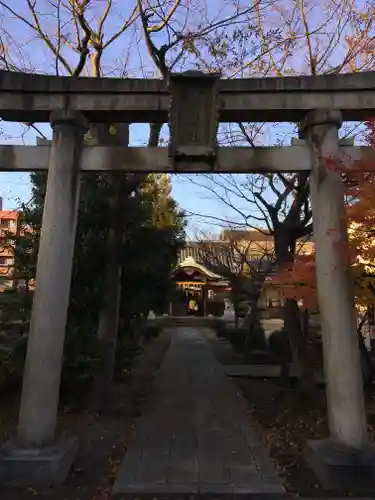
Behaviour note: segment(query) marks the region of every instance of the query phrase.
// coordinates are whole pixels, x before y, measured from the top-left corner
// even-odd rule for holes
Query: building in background
[[[269,273],[263,284],[259,305],[265,318],[280,317],[284,300],[283,288],[272,280],[272,276],[276,269],[275,263],[274,242],[273,235],[266,230],[257,229],[243,230],[235,230],[227,229],[222,231],[218,240],[207,240],[187,243],[180,253],[177,267],[174,272],[174,278],[177,288],[184,291],[183,297],[192,295],[203,304],[201,314],[210,310],[210,303],[223,302],[230,297],[231,292],[228,273],[235,274],[248,273],[250,265],[253,269]],[[297,243],[297,252],[303,254],[313,253],[314,247],[312,240],[306,238]],[[181,298],[171,308],[171,314],[180,316],[182,308]]]
[[[228,279],[217,270],[220,268],[220,262],[224,263],[226,255],[220,242],[211,242],[209,251],[214,252],[214,259],[207,252],[206,245],[199,242],[189,242],[180,252],[178,260],[178,264],[173,274],[173,278],[176,286],[176,292],[173,297],[170,304],[170,315],[175,316],[182,316],[187,314],[189,300],[193,299],[197,305],[196,316],[206,316],[210,314],[217,316],[223,315],[225,307],[225,302],[230,296],[231,291]]]
[[[220,239],[227,242],[237,250],[239,254],[246,255],[246,262],[256,270],[268,269],[268,276],[263,284],[261,296],[258,304],[262,312],[262,317],[267,318],[280,317],[282,314],[282,308],[284,304],[285,298],[283,290],[283,286],[278,284],[273,278],[276,268],[275,264],[270,266],[270,264],[275,263],[275,255],[274,236],[266,229],[232,230],[228,229],[221,232]],[[300,255],[305,255],[313,253],[314,249],[313,237],[306,237],[301,239],[297,242],[296,249],[296,253]]]
[[[3,200],[0,196],[0,276],[0,291],[15,286],[14,252],[14,245],[6,243],[5,238],[9,233],[15,234],[19,233],[19,229],[21,212],[12,210],[3,210]]]

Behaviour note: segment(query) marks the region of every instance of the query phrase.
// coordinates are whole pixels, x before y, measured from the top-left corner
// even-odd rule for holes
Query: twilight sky
[[[303,23],[298,23],[299,12],[292,0],[262,0],[263,29],[272,35],[270,40],[289,37],[291,25],[287,25],[288,15],[291,23],[296,15],[297,22],[293,27],[296,36],[292,52],[284,58],[286,47],[276,48],[271,56],[280,66],[280,61],[285,59],[282,68],[282,74],[310,74]],[[1,6],[0,12],[2,43],[9,47],[11,63],[16,67],[28,72],[56,74],[56,61],[44,43],[30,28]],[[102,64],[103,72],[107,77],[157,77],[153,63],[145,47],[142,32],[133,25],[103,52]],[[331,50],[327,48],[332,41],[332,32],[338,29],[337,20],[330,10],[331,3],[320,0],[309,0],[309,9],[306,13],[311,33],[310,41],[314,50],[320,54],[318,72],[322,73],[334,67],[345,58],[347,38],[353,28],[350,23],[339,34]],[[180,206],[189,212],[203,214],[219,218],[233,218],[233,213],[216,199],[203,187],[208,181],[202,176],[175,175],[173,179],[173,194]],[[207,26],[234,14],[250,4],[241,0],[187,0],[193,7],[186,18],[183,8],[173,20],[174,30],[183,32],[196,30],[197,25]],[[245,23],[228,26],[212,44],[219,51],[224,50],[230,35],[237,29],[237,41],[242,40],[241,50],[247,51],[246,60],[251,59],[261,46],[256,27],[256,16],[252,13]],[[29,174],[0,173],[0,196],[4,197],[4,209],[13,209],[30,198]],[[243,71],[240,54],[230,50],[225,59],[227,75],[239,77],[262,76],[276,76],[268,59],[254,57],[263,64],[257,62]],[[267,124],[256,139],[256,145],[290,144],[291,137],[296,135],[295,125],[285,124]],[[19,124],[2,122],[0,129],[0,144],[35,144],[37,133]],[[133,2],[114,0],[112,13],[107,17],[104,32],[107,41],[122,25],[133,7]],[[41,27],[55,41],[57,20],[56,12],[48,0],[38,0]],[[214,64],[212,57],[207,56],[207,46],[197,43],[195,47],[196,53],[180,59],[184,69],[200,67],[204,69],[209,64]],[[131,127],[131,146],[145,145],[148,137],[148,125],[134,123]],[[189,217],[189,232],[192,237],[198,229],[218,231],[207,218]],[[26,2],[19,0],[7,0],[7,4],[27,20],[31,19]],[[107,2],[94,0],[89,15],[90,21],[99,19]],[[79,56],[64,45],[60,48],[67,62],[75,67]],[[63,33],[68,39],[72,34],[72,24],[61,19]],[[159,46],[167,41],[166,34],[163,30],[152,39]],[[38,124],[39,128],[46,137],[51,138],[50,124]],[[369,0],[353,0],[358,12]],[[338,11],[347,8],[343,2],[337,9],[337,18],[348,15]],[[60,74],[67,74],[60,68]],[[347,133],[343,127],[342,136]]]

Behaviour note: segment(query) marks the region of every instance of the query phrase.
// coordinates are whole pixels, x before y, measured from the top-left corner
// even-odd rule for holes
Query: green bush
[[[135,356],[141,352],[143,348],[137,343],[135,336],[131,335],[127,331],[124,335],[120,332],[117,345],[115,361],[114,374],[114,380],[120,381],[123,380]]]
[[[0,293],[0,319],[3,323],[12,322],[23,321],[27,320],[30,314],[32,305],[33,297],[33,292],[24,292],[13,290],[6,290]]]
[[[61,385],[62,390],[67,393],[71,391],[78,392],[90,387],[102,355],[101,347],[96,335],[96,328],[93,324],[91,328],[84,327],[68,328],[65,341]],[[27,347],[27,335],[21,336],[19,331],[20,325],[10,323],[3,324],[3,328],[9,326],[8,331],[10,330],[12,339],[15,338],[11,345],[5,344],[0,350],[0,391],[21,386]],[[135,356],[142,349],[138,344],[139,337],[136,332],[140,332],[145,340],[150,340],[157,337],[161,330],[161,325],[151,325],[135,322],[125,334],[120,332],[117,346],[115,364],[115,378],[121,376],[130,365]]]
[[[142,335],[145,340],[151,340],[158,337],[162,329],[161,325],[153,324],[147,324],[143,327],[142,331]]]
[[[236,349],[241,351],[242,353],[256,349],[261,350],[267,350],[268,346],[263,327],[260,325],[250,332],[249,328],[247,326],[239,327],[231,327],[218,320],[214,327],[219,338],[225,338],[229,340]]]
[[[270,353],[277,359],[283,361],[281,362],[287,363],[291,362],[293,358],[289,343],[287,334],[284,328],[282,328],[273,332],[272,332],[268,340]]]
[[[92,380],[101,357],[100,346],[94,329],[82,328],[68,328],[65,343],[63,364],[61,385],[63,390],[78,389],[90,384]]]
[[[0,391],[9,390],[21,387],[26,354],[27,338],[23,336],[16,344],[12,346],[12,348],[0,350]]]
[[[33,294],[14,290],[6,290],[0,293],[0,330],[1,334],[0,341],[0,391],[9,390],[21,386],[27,346],[27,335],[29,327],[28,319],[31,308]]]
[[[227,327],[226,332],[226,338],[231,342],[234,347],[242,352],[244,352],[246,345],[246,338],[248,333],[247,329],[242,327],[238,328],[232,327]]]
[[[90,383],[93,377],[97,364],[100,360],[100,351],[96,335],[91,331],[80,329],[68,330],[65,343],[61,382],[62,390],[78,390],[83,388]],[[27,335],[25,335],[6,350],[4,349],[0,351],[0,390],[9,389],[21,386],[27,347]]]
[[[81,329],[68,329],[64,349],[64,354],[61,381],[62,391],[78,390],[82,389],[89,385],[93,378],[97,364],[100,360],[101,353],[95,333],[91,330]],[[0,390],[21,386],[27,347],[27,334],[7,350],[0,350]]]
[[[208,301],[207,308],[208,315],[209,314],[211,314],[216,317],[219,317],[224,315],[225,308],[225,304],[223,300],[221,301]]]
[[[261,324],[256,325],[250,332],[249,330],[248,342],[247,344],[248,350],[268,350],[268,346],[266,337],[264,329]]]
[[[242,300],[237,303],[237,313],[238,317],[242,319],[245,318],[246,314],[248,313],[249,307],[248,301],[244,301]]]
[[[227,326],[225,322],[219,319],[214,319],[210,321],[209,325],[211,329],[215,331],[216,335],[220,338],[226,338],[226,334]]]

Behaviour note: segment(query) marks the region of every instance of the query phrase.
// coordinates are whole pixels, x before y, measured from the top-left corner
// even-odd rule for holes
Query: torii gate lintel
[[[170,92],[166,81],[154,79],[62,77],[11,72],[0,70],[0,117],[7,121],[30,122],[49,122],[51,111],[68,107],[79,111],[92,123],[167,123],[169,118]],[[314,109],[334,109],[342,112],[345,121],[360,121],[373,118],[375,114],[375,70],[370,72],[349,74],[277,77],[256,77],[228,80],[218,79],[218,112],[220,122],[299,122],[306,113]]]

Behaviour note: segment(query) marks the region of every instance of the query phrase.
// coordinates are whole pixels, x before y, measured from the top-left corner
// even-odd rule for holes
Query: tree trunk
[[[237,305],[234,305],[234,327],[237,328],[239,327],[239,318]]]
[[[301,392],[305,393],[311,390],[315,385],[313,371],[307,353],[307,332],[304,332],[301,322],[301,317],[299,307],[297,301],[293,299],[286,299],[283,309],[284,323],[284,328],[288,338],[293,358],[292,364],[296,367],[299,382],[298,386]],[[288,232],[286,230],[274,235],[276,259],[278,268],[281,269],[293,264],[294,256],[290,250],[291,246],[286,237]]]
[[[107,260],[105,269],[102,306],[100,310],[97,335],[100,347],[101,358],[95,374],[91,400],[92,406],[96,411],[103,412],[108,408],[112,384],[119,323],[119,313],[121,293],[121,258],[123,198],[127,196],[124,174],[116,175],[111,176],[112,189],[111,212],[111,219],[107,244]],[[109,144],[114,141],[110,136],[108,130],[101,126],[96,126],[91,129],[99,144]],[[124,137],[118,137],[117,141],[128,145],[128,138],[129,127],[125,124]]]
[[[231,276],[230,280],[231,290],[231,297],[233,305],[234,311],[234,324],[235,328],[239,328],[239,310],[238,289],[238,278],[235,276]]]
[[[122,238],[116,217],[120,216],[122,206],[121,197],[121,193],[115,193],[116,197],[113,209],[113,222],[110,229],[108,237],[108,250],[104,281],[103,298],[102,306],[100,310],[97,336],[100,346],[101,358],[94,379],[92,398],[93,407],[98,411],[103,412],[108,405],[111,391],[116,348],[117,344],[119,310],[121,293],[121,263],[119,257],[119,253]],[[117,185],[122,183],[117,180]]]
[[[368,315],[366,314],[359,326],[357,330],[359,346],[361,356],[367,368],[367,377],[363,377],[368,379],[369,383],[373,383],[375,380],[375,367],[373,359],[370,352],[366,347],[362,333],[361,329],[364,323],[368,319]]]
[[[250,334],[255,330],[253,329],[260,327],[261,325],[260,319],[259,310],[257,306],[257,301],[250,305],[251,309],[249,323],[250,330]]]
[[[299,382],[298,386],[301,392],[304,393],[308,392],[315,387],[314,374],[308,356],[306,331],[302,327],[300,312],[299,307],[295,299],[287,299],[284,306],[284,327],[287,334],[293,358],[293,364],[296,368]]]
[[[261,324],[259,314],[259,310],[257,306],[258,301],[254,301],[254,302],[250,304],[250,313],[246,322],[247,332],[245,343],[245,349],[247,354],[250,354],[251,350],[251,337],[256,328],[260,328]]]
[[[302,324],[302,328],[304,337],[308,342],[309,334],[309,311],[308,309],[304,309],[303,313]]]
[[[280,377],[281,383],[283,386],[287,386],[289,385],[290,377],[290,364],[282,360],[280,362]]]

